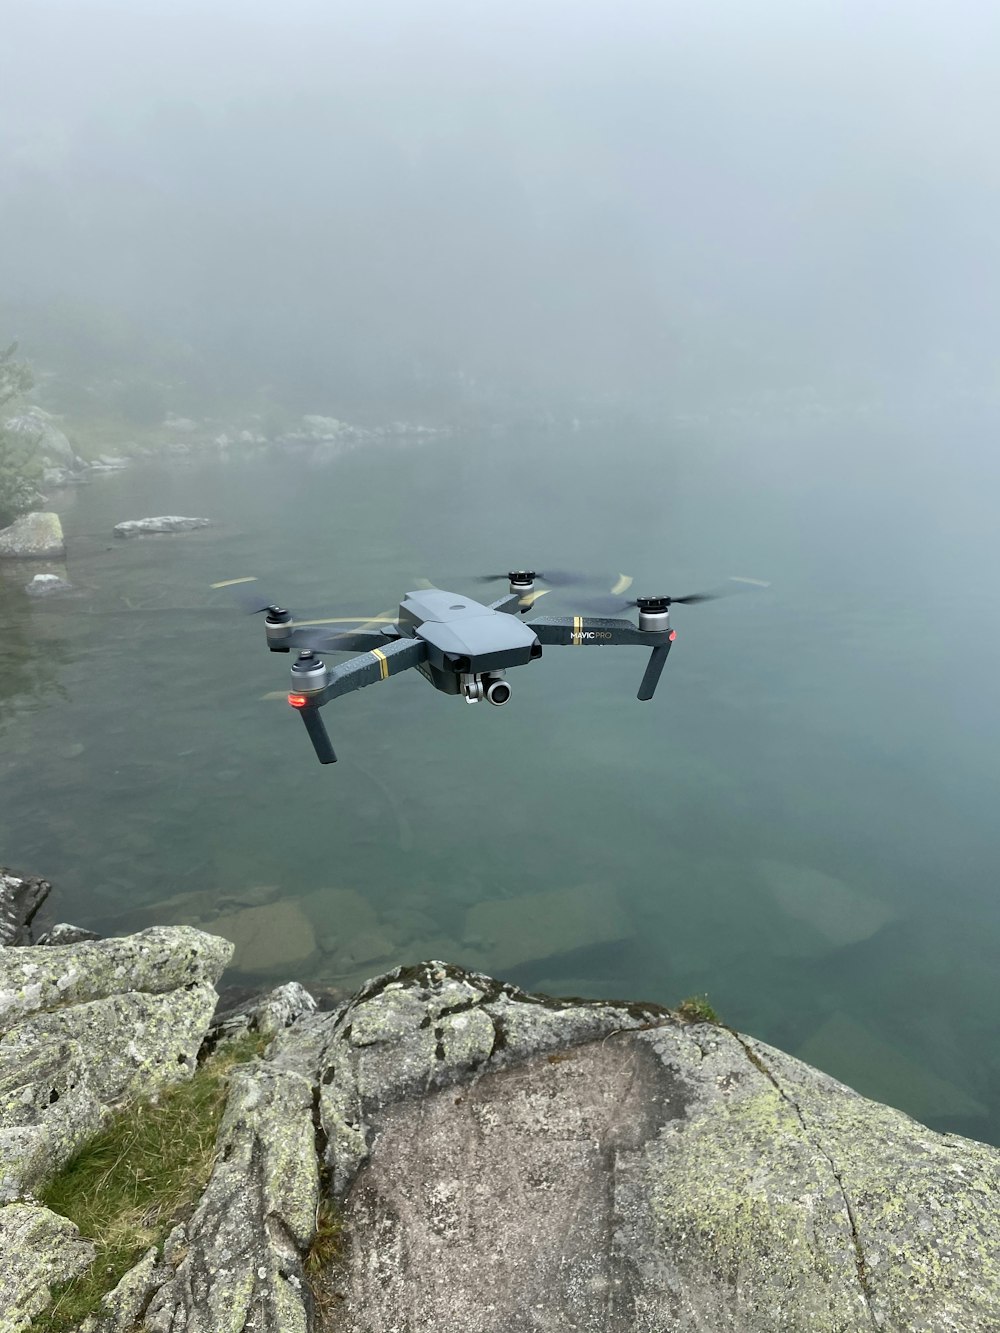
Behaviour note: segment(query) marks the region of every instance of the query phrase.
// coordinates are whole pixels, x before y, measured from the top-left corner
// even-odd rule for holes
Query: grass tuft
[[[151,1246],[163,1243],[173,1226],[189,1217],[208,1180],[214,1163],[216,1138],[226,1099],[228,1076],[233,1067],[261,1055],[269,1040],[249,1033],[214,1052],[188,1081],[168,1088],[149,1101],[131,1104],[56,1175],[39,1197],[53,1211],[69,1218],[98,1247],[95,1261],[84,1274],[53,1289],[53,1303],[31,1323],[36,1333],[62,1333],[77,1326],[87,1315],[97,1311],[102,1299]]]
[[[722,1019],[709,1002],[707,994],[690,996],[682,1001],[675,1011],[684,1022],[693,1023],[707,1022],[721,1025]]]
[[[336,1280],[335,1272],[337,1261],[341,1258],[343,1242],[343,1223],[332,1202],[326,1197],[322,1197],[317,1208],[315,1232],[309,1252],[304,1261],[305,1276],[312,1295],[319,1326],[324,1327],[341,1297]]]

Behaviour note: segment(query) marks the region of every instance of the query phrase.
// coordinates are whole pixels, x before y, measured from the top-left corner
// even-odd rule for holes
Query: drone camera
[[[510,685],[504,680],[493,680],[486,689],[486,697],[493,706],[502,706],[508,702],[512,693]]]

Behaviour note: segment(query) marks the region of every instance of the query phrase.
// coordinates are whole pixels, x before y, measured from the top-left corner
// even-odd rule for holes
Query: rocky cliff
[[[195,1207],[120,1280],[84,1333],[298,1333],[509,1333],[580,1330],[604,1333],[868,1333],[994,1333],[1000,1326],[1000,1151],[956,1136],[938,1134],[745,1034],[651,1006],[551,999],[435,961],[374,978],[335,1010],[321,1013],[301,987],[289,984],[227,1016],[213,1015],[215,987],[232,951],[228,942],[188,927],[155,927],[124,939],[86,940],[0,946],[0,1333],[16,1333],[47,1305],[51,1286],[92,1263],[94,1245],[36,1199],[45,1182],[123,1103],[192,1076],[199,1056],[251,1028],[269,1040],[263,1055],[232,1071],[210,1179]],[[315,1241],[333,1202],[342,1236],[317,1270]]]

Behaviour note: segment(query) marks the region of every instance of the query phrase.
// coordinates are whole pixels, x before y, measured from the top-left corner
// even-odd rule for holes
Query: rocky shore
[[[118,1281],[80,1333],[214,1333],[271,1330],[275,1333],[501,1333],[574,1329],[605,1333],[730,1330],[734,1333],[986,1333],[1000,1328],[1000,1150],[955,1136],[938,1134],[745,1034],[652,1005],[552,999],[434,960],[375,977],[328,1013],[296,982],[221,1012],[216,989],[234,950],[229,941],[188,926],[153,926],[126,938],[97,939],[66,925],[33,939],[32,921],[50,886],[3,872],[0,883],[0,1333],[18,1333],[46,1308],[52,1287],[93,1264],[94,1243],[38,1201],[47,1181],[124,1105],[192,1078],[205,1056],[254,1031],[263,1053],[232,1070],[210,1178],[196,1205]],[[333,1205],[342,1237],[317,1273],[315,1234]]]

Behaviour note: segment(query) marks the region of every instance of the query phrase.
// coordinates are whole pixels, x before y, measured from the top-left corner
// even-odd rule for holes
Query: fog
[[[0,338],[20,337],[24,354],[56,377],[54,407],[80,408],[72,387],[133,379],[143,387],[120,397],[134,414],[266,400],[300,410],[384,414],[389,407],[433,419],[530,411],[664,413],[806,397],[817,404],[993,402],[997,387],[1000,81],[995,79],[1000,17],[989,5],[721,0],[717,3],[523,3],[227,4],[34,0],[4,9],[0,38]]]

